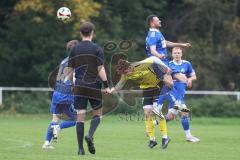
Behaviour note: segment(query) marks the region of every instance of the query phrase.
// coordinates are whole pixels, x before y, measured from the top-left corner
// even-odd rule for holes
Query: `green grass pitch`
[[[26,116],[20,115],[6,115],[0,114],[0,160],[76,160],[80,159],[87,160],[140,160],[220,160],[240,160],[240,118],[226,118],[222,119],[218,118],[193,118],[191,122],[192,124],[192,133],[201,139],[201,143],[191,143],[185,142],[184,134],[179,121],[175,121],[168,123],[168,127],[169,135],[172,140],[167,150],[160,149],[161,138],[157,127],[156,130],[156,135],[159,144],[153,149],[147,148],[148,140],[144,132],[145,129],[143,121],[137,121],[135,118],[134,121],[128,121],[121,119],[124,117],[116,116],[104,116],[101,124],[96,133],[95,138],[96,154],[92,155],[87,151],[86,143],[85,145],[86,155],[81,157],[77,156],[77,144],[76,140],[75,127],[63,130],[60,134],[58,143],[54,144],[55,148],[54,150],[43,150],[41,147],[44,141],[46,128],[50,120],[50,116],[42,115],[41,116],[35,115]],[[89,124],[88,122],[86,128],[88,129]]]

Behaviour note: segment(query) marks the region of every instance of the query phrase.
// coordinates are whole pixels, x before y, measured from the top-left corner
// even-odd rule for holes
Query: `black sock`
[[[83,149],[83,144],[84,130],[84,122],[77,122],[76,125],[76,130],[78,143],[79,149]]]
[[[97,128],[100,123],[100,117],[98,116],[94,116],[92,120],[91,121],[91,122],[88,135],[89,138],[93,138],[93,136]]]

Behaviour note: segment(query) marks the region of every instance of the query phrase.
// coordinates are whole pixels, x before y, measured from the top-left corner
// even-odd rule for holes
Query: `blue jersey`
[[[73,97],[71,93],[71,86],[70,82],[67,78],[67,70],[66,70],[68,66],[68,62],[69,58],[67,56],[61,63],[59,67],[59,68],[56,81],[55,89],[53,95],[52,101],[54,101],[56,103],[71,103],[69,102],[73,100]]]
[[[169,66],[170,68],[174,68],[174,72],[175,71],[179,73],[181,73],[183,74],[188,78],[196,74],[195,73],[195,72],[190,62],[185,60],[181,60],[180,63],[176,63],[175,61],[171,61],[169,62]],[[175,94],[173,94],[177,101],[178,101],[183,104],[185,103],[184,101],[184,97],[186,89],[186,84],[181,82],[177,80],[174,80],[174,88],[173,93]]]
[[[166,43],[166,41],[164,37],[160,31],[158,29],[150,28],[148,34],[146,38],[146,55],[147,53],[148,57],[153,56],[151,53],[150,48],[150,46],[156,46],[156,49],[158,53],[163,54],[165,55],[164,59],[161,60],[164,62],[166,63],[164,64],[168,64],[168,53]]]
[[[183,74],[188,78],[196,74],[195,73],[195,72],[190,62],[185,60],[181,60],[180,63],[176,63],[175,61],[170,61],[169,63],[169,67],[176,73],[181,73]]]

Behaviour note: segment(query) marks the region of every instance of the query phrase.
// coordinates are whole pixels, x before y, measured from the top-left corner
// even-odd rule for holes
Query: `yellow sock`
[[[149,118],[146,118],[145,123],[146,127],[146,131],[148,135],[150,138],[150,140],[155,140],[154,125],[153,121],[151,117],[147,117]]]
[[[159,117],[159,128],[161,133],[163,137],[163,138],[167,138],[167,129],[166,120],[164,119],[160,119]]]

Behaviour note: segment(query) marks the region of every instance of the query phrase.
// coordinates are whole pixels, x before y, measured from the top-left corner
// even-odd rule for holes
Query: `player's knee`
[[[185,112],[181,112],[181,117],[189,117],[189,113]]]
[[[92,113],[93,113],[93,117],[96,116],[101,117],[102,115],[102,108],[98,108],[100,109],[93,110]]]
[[[147,112],[144,112],[145,116],[145,120],[146,119],[152,118],[150,117],[152,116],[150,112],[146,111]]]
[[[53,115],[52,120],[52,122],[59,123],[60,119],[61,119],[60,115]]]
[[[150,116],[152,112],[152,108],[144,108],[144,114],[148,116]]]
[[[172,114],[168,114],[167,117],[168,115],[168,120],[174,120],[175,116]]]

